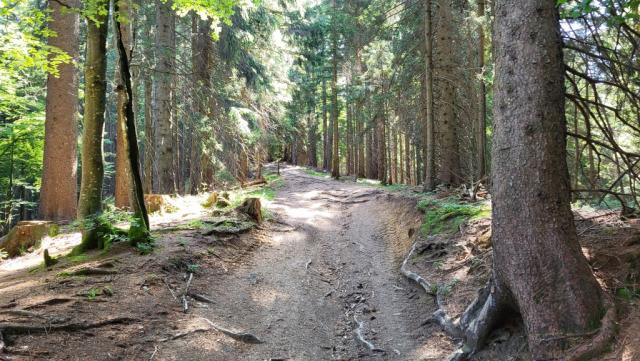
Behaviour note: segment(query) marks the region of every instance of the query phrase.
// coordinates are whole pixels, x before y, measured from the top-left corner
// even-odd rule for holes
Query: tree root
[[[509,312],[513,309],[510,300],[501,285],[497,283],[495,275],[490,278],[486,285],[479,290],[476,299],[471,303],[460,317],[456,319],[452,319],[447,315],[442,306],[439,292],[437,288],[419,275],[409,270],[407,265],[416,249],[416,242],[403,262],[401,268],[401,272],[404,276],[420,285],[428,294],[435,297],[438,308],[433,314],[430,320],[436,322],[452,337],[463,340],[463,345],[445,360],[450,361],[464,361],[468,359],[482,348],[489,335],[501,320],[505,312]],[[605,297],[605,306],[607,310],[601,321],[601,327],[589,334],[573,335],[567,335],[566,338],[583,338],[591,336],[591,339],[563,353],[562,360],[569,361],[585,361],[597,356],[605,350],[615,333],[615,307],[612,301]]]
[[[231,331],[215,324],[213,322],[206,318],[201,317],[201,319],[208,323],[211,327],[202,328],[198,328],[191,330],[179,333],[170,337],[160,340],[160,342],[164,342],[173,340],[181,338],[195,333],[213,331],[211,330],[217,331],[237,341],[250,344],[258,344],[265,343],[252,334],[248,333],[241,332],[239,333]]]
[[[385,352],[385,350],[377,347],[371,342],[365,339],[363,335],[363,332],[364,324],[357,319],[355,315],[354,316],[354,320],[358,326],[355,331],[357,339],[363,344],[372,352]]]
[[[140,322],[140,320],[135,318],[123,316],[120,316],[96,322],[88,322],[84,321],[78,322],[74,322],[60,325],[28,324],[0,323],[0,333],[17,335],[37,333],[47,333],[55,331],[79,331],[102,327],[107,325],[118,324],[128,324],[136,322]]]
[[[85,267],[74,271],[69,272],[65,275],[70,276],[82,276],[103,275],[112,275],[117,273],[117,271],[108,269],[89,267]]]

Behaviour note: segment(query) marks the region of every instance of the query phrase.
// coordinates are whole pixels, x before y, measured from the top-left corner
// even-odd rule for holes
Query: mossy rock
[[[4,237],[0,241],[0,246],[9,257],[15,257],[31,249],[38,248],[43,238],[47,236],[54,237],[59,233],[59,226],[53,222],[43,221],[21,221]]]

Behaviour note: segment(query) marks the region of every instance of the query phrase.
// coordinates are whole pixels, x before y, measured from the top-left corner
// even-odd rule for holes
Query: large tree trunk
[[[440,145],[439,149],[440,161],[437,178],[440,183],[454,186],[461,183],[461,176],[460,157],[458,145],[457,128],[454,103],[455,99],[455,88],[454,84],[455,72],[454,56],[453,52],[455,44],[453,40],[454,33],[453,24],[453,4],[449,1],[443,1],[438,8],[438,35],[436,41],[435,66],[438,70],[438,85],[440,100],[437,110],[437,117]],[[427,94],[432,93],[426,90]]]
[[[126,141],[126,115],[125,113],[127,98],[128,100],[121,69],[122,65],[119,59],[116,66],[116,94],[117,92],[116,111],[117,116],[116,123],[116,154],[115,177],[115,190],[114,194],[115,202],[115,206],[119,208],[129,208],[131,204],[132,186],[131,182],[132,176],[129,164],[129,159]],[[133,32],[132,19],[133,12],[131,11],[127,0],[117,0],[119,11],[126,16],[127,23],[121,25],[121,40],[126,50],[126,57],[131,58]]]
[[[103,133],[106,96],[106,46],[108,3],[101,3],[102,8],[94,21],[89,19],[87,29],[87,38],[85,68],[85,99],[82,144],[82,163],[81,186],[78,208],[78,218],[83,221],[100,213],[102,209],[102,188],[104,175],[103,158]],[[98,248],[102,246],[97,225],[89,223],[83,230],[83,237],[80,249],[87,249]]]
[[[47,84],[45,131],[45,141],[43,163],[43,171],[39,211],[41,219],[50,220],[70,220],[75,218],[77,205],[77,134],[78,84],[76,70],[73,63],[59,65],[59,76],[48,75]],[[49,29],[55,32],[56,36],[49,38],[49,45],[54,46],[68,53],[76,61],[78,57],[79,18],[77,13],[62,10],[62,5],[55,2],[50,2],[51,18]],[[78,2],[75,0],[66,2],[69,6],[78,7]]]
[[[475,351],[507,308],[519,310],[525,325],[529,347],[534,360],[575,360],[603,345],[607,332],[601,333],[586,346],[579,343],[594,333],[603,320],[607,326],[602,330],[610,330],[611,310],[603,317],[605,306],[603,295],[578,243],[570,202],[569,174],[566,159],[566,125],[564,110],[563,62],[556,4],[555,0],[497,0],[496,4],[495,33],[495,87],[492,186],[493,207],[492,234],[494,270],[492,281],[461,319],[468,349]]]
[[[162,194],[171,194],[176,192],[174,161],[173,137],[175,122],[173,118],[171,109],[173,92],[172,90],[175,70],[175,17],[171,8],[171,1],[156,0],[156,69],[153,96],[153,107],[156,147],[156,163],[158,175],[158,192]]]

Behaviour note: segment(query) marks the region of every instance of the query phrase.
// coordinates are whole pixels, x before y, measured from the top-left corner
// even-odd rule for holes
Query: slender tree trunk
[[[454,33],[453,24],[453,4],[445,1],[438,8],[439,26],[435,59],[439,77],[438,87],[441,101],[438,107],[438,125],[440,145],[440,165],[438,171],[438,179],[440,183],[448,185],[455,186],[461,183],[461,177],[460,156],[458,147],[457,128],[455,112],[455,88],[453,79],[455,78],[455,69],[453,49],[455,44],[453,40]]]
[[[149,240],[150,224],[144,200],[144,194],[139,159],[139,153],[137,139],[135,118],[133,110],[133,94],[131,82],[131,77],[129,61],[131,54],[131,49],[126,47],[125,36],[128,26],[119,22],[120,16],[129,12],[127,0],[116,0],[114,7],[114,19],[116,37],[120,76],[125,92],[122,104],[118,103],[123,109],[118,109],[118,113],[124,115],[123,143],[129,170],[128,175],[130,176],[129,183],[132,187],[131,192],[131,203],[135,218],[131,223],[129,233],[130,243],[134,246],[140,242],[144,242]]]
[[[564,111],[564,74],[557,8],[555,0],[497,0],[496,4],[495,33],[495,88],[492,187],[493,205],[492,232],[494,275],[489,291],[484,291],[484,305],[479,304],[478,319],[460,322],[471,330],[481,325],[483,329],[475,330],[476,340],[483,340],[502,312],[509,308],[519,310],[525,325],[529,347],[534,360],[575,360],[581,349],[569,349],[598,326],[603,315],[604,305],[601,290],[580,248],[570,206],[570,188],[566,154],[566,121]],[[471,341],[471,349],[476,348]]]
[[[311,111],[308,116],[308,162],[309,167],[317,167],[317,138],[316,140],[317,132],[317,120],[315,117],[315,106],[312,106]]]
[[[47,84],[44,157],[43,155],[43,171],[39,211],[41,219],[50,220],[70,220],[75,218],[77,209],[77,145],[78,79],[74,63],[59,65],[59,76],[48,75]],[[51,18],[49,29],[55,32],[56,36],[49,38],[49,45],[54,46],[64,51],[71,56],[74,61],[78,59],[79,27],[79,18],[77,13],[64,11],[59,3],[50,2]],[[66,2],[69,6],[78,7],[78,2],[75,0]]]
[[[85,220],[101,213],[102,207],[102,190],[104,174],[103,157],[103,135],[106,94],[106,54],[107,18],[109,3],[100,3],[102,8],[94,21],[88,20],[87,31],[85,71],[85,99],[82,144],[82,162],[81,185],[78,207],[78,216],[79,220]],[[102,247],[98,226],[94,224],[87,224],[83,230],[83,237],[80,249],[84,250]]]
[[[411,159],[411,153],[410,138],[408,134],[404,134],[405,150],[405,166],[406,180],[406,184],[411,185],[413,184],[412,168]]]
[[[331,162],[331,151],[330,147],[332,146],[331,138],[332,130],[330,131],[328,123],[327,106],[327,101],[326,80],[323,73],[322,78],[322,101],[323,133],[323,170],[329,170]]]
[[[431,0],[425,0],[424,15],[424,30],[425,52],[425,75],[424,79],[425,87],[425,108],[424,141],[424,156],[425,170],[424,191],[430,191],[434,189],[435,167],[434,127],[433,110],[433,44],[432,21],[432,4]]]
[[[332,107],[331,111],[332,127],[333,140],[332,147],[332,177],[339,180],[340,174],[340,166],[338,121],[339,115],[338,92],[337,83],[338,61],[338,47],[337,10],[336,0],[332,0],[332,6],[333,10],[332,23],[332,63],[331,98]]]
[[[478,76],[479,82],[479,103],[478,116],[476,128],[476,141],[478,180],[482,179],[486,174],[486,167],[485,163],[486,151],[486,88],[484,78],[485,52],[484,17],[485,18],[485,0],[477,0],[477,7],[478,17],[480,20],[478,27],[478,66],[479,72]]]
[[[398,137],[399,167],[399,179],[401,184],[405,184],[404,169],[404,158],[403,137],[402,132],[399,132]]]
[[[158,192],[162,194],[171,194],[176,192],[174,161],[173,137],[175,124],[172,115],[172,92],[175,68],[175,17],[171,8],[171,1],[156,0],[156,68],[153,97],[153,109],[156,140],[156,161],[158,176]]]
[[[117,61],[115,77],[116,81],[116,112],[117,116],[116,121],[116,154],[115,177],[115,206],[119,208],[129,208],[131,205],[132,186],[131,181],[132,177],[126,140],[126,103],[128,100],[121,69],[122,65],[120,60]],[[133,13],[130,9],[128,0],[117,0],[119,10],[126,18],[127,23],[121,25],[121,40],[126,50],[127,59],[131,57],[133,30],[132,23],[132,17]]]

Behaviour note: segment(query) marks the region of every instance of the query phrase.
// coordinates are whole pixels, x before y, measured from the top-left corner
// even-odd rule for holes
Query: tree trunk
[[[575,360],[585,349],[575,345],[599,326],[604,310],[603,294],[579,246],[570,205],[569,175],[566,160],[566,122],[564,112],[564,76],[557,8],[555,0],[497,0],[496,4],[495,33],[495,88],[492,187],[493,206],[492,233],[494,272],[491,284],[460,320],[465,328],[467,348],[474,350],[486,337],[501,313],[508,309],[519,310],[525,325],[529,347],[534,360]]]
[[[84,220],[98,215],[102,209],[102,189],[104,174],[102,142],[103,138],[104,117],[106,97],[106,49],[108,2],[100,3],[102,7],[95,20],[88,20],[87,30],[85,72],[85,99],[82,144],[82,162],[81,185],[78,207],[78,219]],[[102,247],[98,227],[94,224],[87,224],[83,231],[82,243],[79,248],[84,250]]]
[[[457,129],[454,104],[455,100],[455,89],[453,80],[455,76],[455,68],[453,51],[455,44],[453,40],[454,32],[452,21],[453,17],[452,2],[444,1],[438,8],[439,27],[436,47],[435,62],[439,77],[438,86],[440,97],[438,109],[438,126],[440,145],[440,162],[438,172],[438,181],[443,184],[454,186],[459,185],[462,181],[458,146]]]
[[[59,65],[59,76],[48,75],[47,84],[44,157],[43,155],[43,171],[39,211],[41,219],[50,220],[71,220],[75,218],[77,209],[77,141],[78,79],[74,63]],[[49,29],[55,32],[57,36],[49,38],[49,45],[57,47],[71,56],[74,61],[78,59],[79,27],[79,18],[77,13],[69,12],[62,10],[62,5],[55,2],[50,2],[51,18]],[[69,6],[78,7],[77,0],[67,2]]]
[[[129,233],[130,243],[135,246],[138,242],[145,242],[149,240],[150,225],[148,215],[144,201],[144,195],[140,167],[135,118],[133,110],[133,94],[129,61],[131,54],[131,49],[126,46],[125,36],[128,26],[120,22],[121,17],[130,11],[126,0],[116,0],[114,7],[114,20],[117,45],[120,79],[124,88],[123,102],[117,104],[123,108],[118,110],[118,114],[123,114],[124,118],[122,143],[124,148],[124,154],[128,162],[127,166],[129,179],[132,208],[134,212],[134,219],[131,223]]]
[[[333,24],[332,29],[332,69],[331,92],[331,99],[332,107],[331,111],[332,131],[333,138],[332,141],[332,169],[331,173],[333,178],[339,179],[340,175],[339,137],[338,116],[339,111],[337,83],[338,61],[338,39],[336,17],[337,9],[336,0],[332,0],[333,14],[332,20]]]
[[[432,21],[432,4],[431,0],[425,0],[424,19],[425,62],[425,75],[424,79],[425,87],[425,114],[424,135],[424,154],[423,156],[425,167],[424,191],[430,191],[434,189],[435,166],[434,128],[433,109],[433,44]]]
[[[322,106],[323,128],[323,170],[329,170],[331,164],[332,130],[329,129],[327,111],[327,99],[326,84],[326,80],[323,73],[322,78]]]
[[[486,151],[486,88],[484,79],[485,49],[484,23],[485,19],[485,0],[478,0],[477,3],[478,8],[477,11],[480,22],[478,26],[478,66],[479,72],[478,76],[479,80],[479,103],[478,116],[476,128],[476,153],[477,162],[478,180],[482,179],[486,174],[486,167],[485,163]]]
[[[118,208],[129,208],[131,204],[132,186],[131,182],[132,176],[129,164],[129,159],[126,141],[126,102],[128,101],[127,94],[122,76],[122,64],[118,59],[115,73],[117,98],[116,105],[116,154],[115,177],[115,206]],[[119,11],[127,18],[127,24],[122,24],[120,30],[122,43],[126,50],[126,56],[130,59],[132,48],[131,40],[133,36],[132,17],[133,13],[130,8],[127,0],[117,0]]]
[[[175,70],[175,17],[171,8],[171,1],[156,0],[156,67],[153,97],[153,110],[155,130],[156,150],[156,163],[158,175],[158,192],[162,194],[171,194],[176,192],[174,162],[173,135],[175,126],[171,108],[173,92],[172,90]]]

